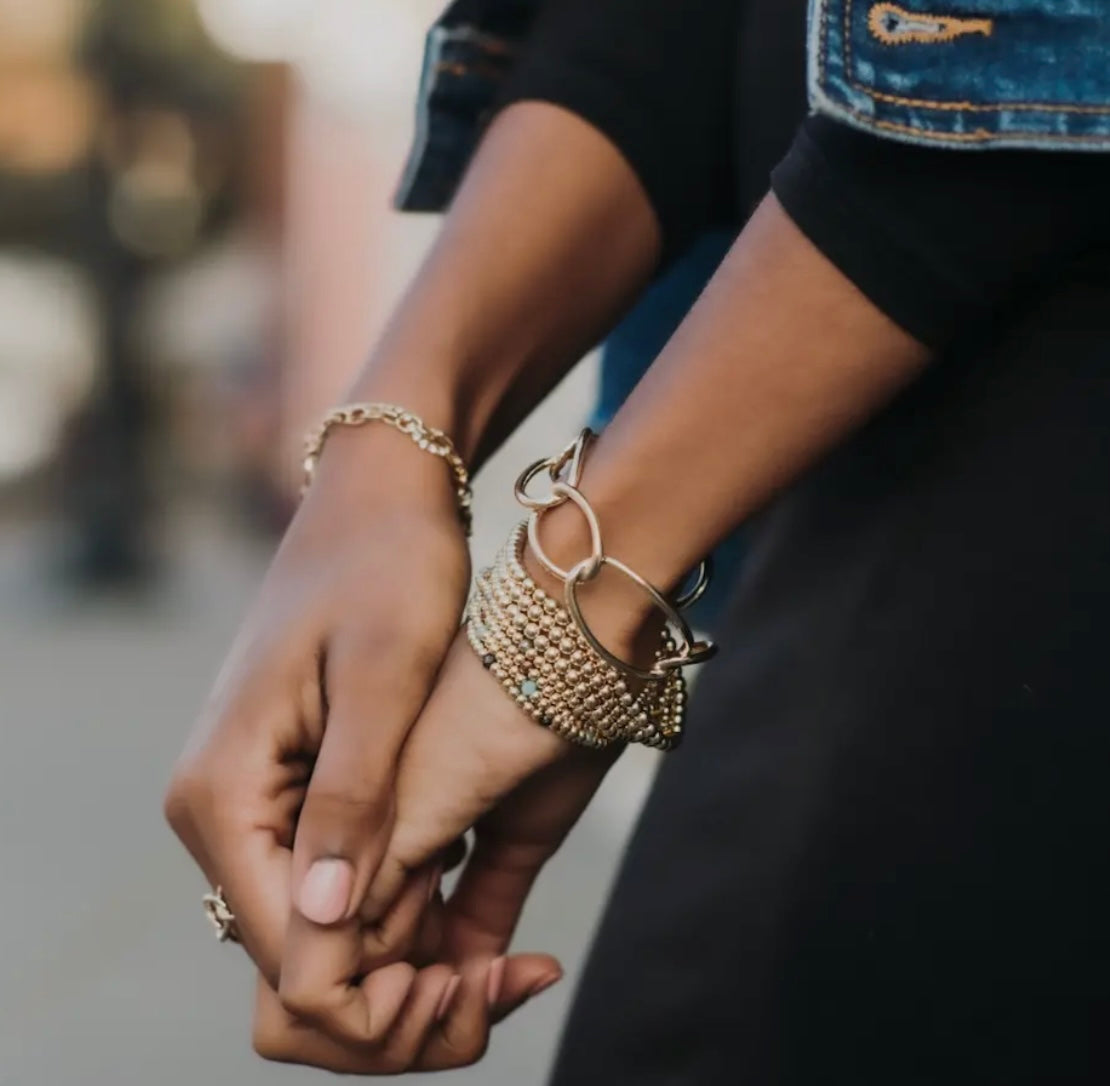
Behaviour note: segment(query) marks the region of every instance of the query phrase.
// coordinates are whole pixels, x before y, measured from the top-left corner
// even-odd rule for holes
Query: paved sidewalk
[[[178,547],[169,584],[155,600],[142,604],[113,601],[81,604],[55,599],[42,584],[42,530],[32,526],[0,536],[0,872],[0,1086],[257,1086],[322,1081],[321,1074],[264,1064],[251,1054],[248,1039],[251,976],[239,952],[215,944],[200,910],[201,881],[162,823],[159,798],[170,766],[265,564],[266,554],[206,516],[181,514],[172,525]],[[568,968],[568,979],[500,1029],[485,1063],[445,1080],[491,1086],[539,1086],[543,1078],[593,922],[655,761],[644,751],[621,762],[593,807],[541,880],[529,907],[517,944],[558,953]],[[479,481],[479,554],[489,553],[513,519],[509,468],[548,451],[571,436],[589,395],[589,370],[577,374]]]

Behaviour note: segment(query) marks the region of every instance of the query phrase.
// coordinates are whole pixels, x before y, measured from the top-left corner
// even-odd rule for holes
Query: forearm
[[[924,366],[929,352],[881,313],[810,244],[770,196],[757,211],[704,295],[591,453],[581,487],[600,515],[605,549],[660,586],[672,586],[727,533],[873,413]],[[544,539],[568,562],[586,554],[580,513],[568,505],[547,516]],[[629,596],[629,615],[639,605]]]
[[[491,126],[430,254],[354,385],[352,396],[400,402],[451,434],[465,459],[472,463],[494,447],[580,357],[607,332],[650,277],[659,257],[659,229],[650,203],[631,168],[607,139],[575,115],[548,104],[525,102],[507,108]]]

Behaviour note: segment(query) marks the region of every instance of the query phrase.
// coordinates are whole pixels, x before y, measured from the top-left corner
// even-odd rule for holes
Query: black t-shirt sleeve
[[[699,231],[734,218],[734,200],[732,111],[739,0],[545,0],[524,51],[499,100],[500,107],[522,100],[544,100],[568,109],[601,131],[631,164],[654,207],[663,231],[665,254],[677,254]]]
[[[923,343],[938,349],[975,321],[986,319],[1023,290],[1046,283],[1084,257],[1110,245],[1110,155],[1025,151],[975,151],[925,148],[882,139],[816,115],[803,124],[789,153],[772,175],[772,188],[786,211],[807,237],[888,316]]]
[[[1086,252],[1110,245],[1110,154],[924,148],[883,139],[818,115],[802,121],[791,150],[771,175],[772,188],[789,215],[818,248],[884,312],[919,340],[937,349],[970,324],[986,318],[1021,291],[1053,277]],[[694,236],[709,227],[739,223],[737,160],[744,160],[745,133],[738,130],[737,98],[757,95],[782,57],[770,49],[737,71],[743,3],[780,3],[769,0],[544,0],[523,52],[499,99],[499,107],[523,100],[546,100],[570,110],[601,131],[630,162],[656,211],[664,235],[665,259],[680,252]]]

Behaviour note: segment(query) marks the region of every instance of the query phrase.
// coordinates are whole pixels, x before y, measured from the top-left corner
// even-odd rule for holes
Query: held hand
[[[406,744],[398,772],[392,828],[360,913],[366,921],[394,914],[413,873],[423,870],[444,846],[475,825],[475,846],[442,919],[442,947],[436,961],[456,964],[464,974],[473,963],[488,963],[504,954],[534,879],[564,838],[596,790],[617,752],[593,752],[572,746],[526,717],[505,695],[460,635],[452,648],[432,694]],[[270,1004],[260,1002],[258,1021],[285,1058],[336,1068],[347,1065],[356,1055],[339,1056],[354,1040],[350,1007],[352,984],[360,980],[369,964],[355,928],[335,928],[325,956],[308,928],[296,919],[290,928],[282,965],[283,988],[292,977],[302,978],[296,1004],[316,1028],[310,1037],[300,1028],[284,1028]],[[464,984],[456,1001],[469,1043],[454,1053],[456,1062],[442,1063],[444,1050],[429,1050],[416,1066],[458,1066],[482,1054],[489,1024],[559,978],[559,964],[546,955],[519,955],[505,960],[500,992],[486,1018],[469,1006],[471,985]],[[396,968],[385,955],[378,960],[389,970]]]
[[[382,427],[338,435],[271,568],[253,612],[242,629],[206,710],[176,769],[166,800],[166,816],[211,883],[224,889],[244,945],[272,989],[277,990],[292,899],[306,915],[357,932],[356,913],[392,820],[393,776],[400,751],[455,633],[468,584],[469,562],[450,482],[443,463],[414,449],[401,436]],[[367,952],[375,963],[407,954],[413,924],[407,921],[367,937]],[[436,873],[429,866],[414,882],[418,916]],[[299,867],[292,867],[296,831]]]

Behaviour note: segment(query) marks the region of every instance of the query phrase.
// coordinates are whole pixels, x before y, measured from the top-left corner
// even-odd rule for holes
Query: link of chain
[[[356,427],[380,420],[408,437],[421,449],[444,460],[452,474],[460,517],[469,536],[472,525],[472,493],[468,469],[456,449],[450,437],[443,431],[427,425],[416,415],[397,405],[375,402],[349,404],[332,409],[306,436],[304,449],[302,495],[307,491],[313,480],[323,448],[331,431],[338,426]]]
[[[541,566],[564,585],[566,606],[579,630],[596,653],[613,666],[638,679],[659,679],[670,671],[709,659],[716,651],[715,644],[696,641],[688,624],[679,612],[700,598],[708,586],[712,572],[711,560],[707,559],[700,564],[695,585],[673,601],[622,562],[605,553],[598,518],[590,503],[578,488],[585,452],[594,436],[590,429],[586,429],[557,456],[531,464],[519,476],[514,488],[515,499],[530,511],[526,527],[526,536],[530,550]],[[673,655],[656,659],[650,670],[641,669],[612,654],[593,633],[581,611],[578,600],[579,585],[595,578],[604,566],[609,566],[642,589],[661,612],[677,643]],[[574,504],[586,521],[590,537],[590,554],[568,570],[559,567],[546,553],[539,539],[539,522],[545,513],[567,502]],[[540,498],[530,495],[527,487],[546,470],[552,482],[550,495]]]
[[[543,549],[538,537],[538,524],[541,514],[569,501],[577,505],[587,522],[591,539],[591,551],[586,563],[586,580],[593,579],[599,571],[604,557],[599,523],[590,505],[578,490],[586,452],[597,436],[591,429],[586,428],[557,456],[535,461],[521,472],[514,486],[515,499],[530,512],[527,524],[527,536],[530,548],[542,567],[562,581],[567,582],[570,573],[553,563]],[[682,610],[688,609],[702,597],[711,583],[714,568],[711,556],[707,556],[699,565],[693,585],[685,592],[671,599],[674,606]],[[552,484],[551,492],[546,497],[534,497],[527,489],[534,480],[546,472]]]

